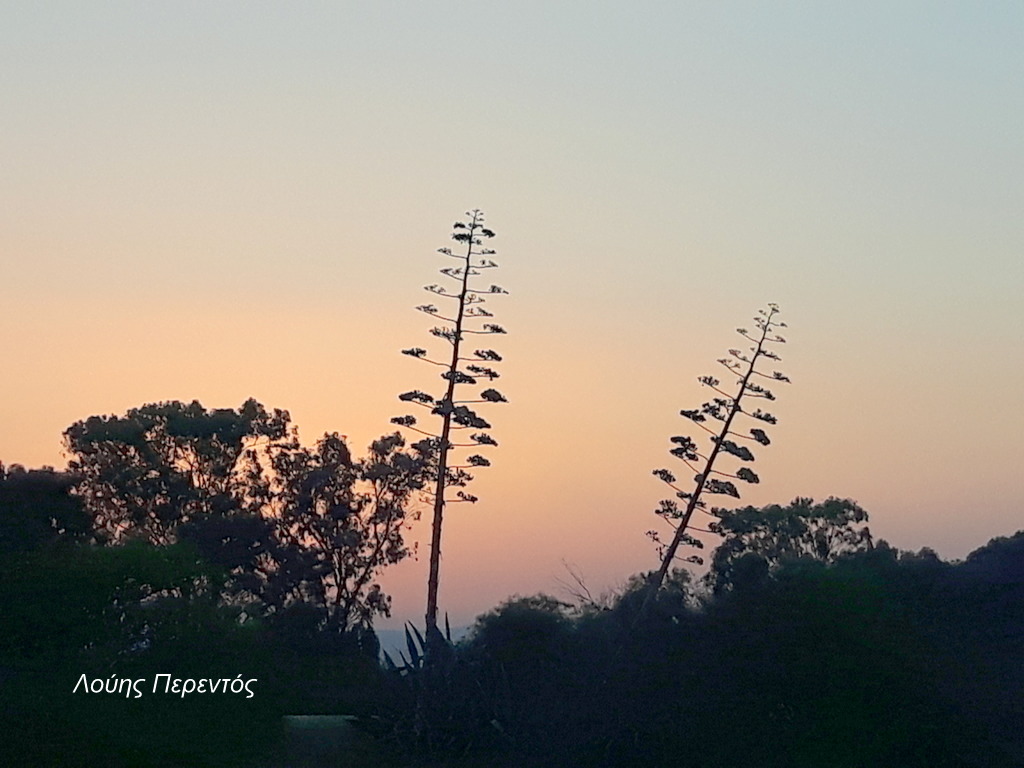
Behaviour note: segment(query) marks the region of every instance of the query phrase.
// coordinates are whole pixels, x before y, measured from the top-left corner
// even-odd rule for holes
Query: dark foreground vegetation
[[[1024,765],[1024,534],[994,540],[961,563],[945,563],[931,552],[903,553],[871,538],[865,512],[852,501],[797,499],[787,506],[709,509],[705,497],[741,498],[736,482],[759,483],[750,446],[768,446],[775,415],[744,403],[775,400],[765,382],[789,382],[784,373],[756,368],[781,359],[769,346],[783,343],[775,304],[758,312],[753,331],[736,330],[749,346],[717,361],[737,377],[734,391],[711,375],[699,379],[715,396],[681,416],[710,436],[706,449],[684,434],[669,439],[691,487],[666,468],[653,472],[675,492],[656,511],[675,533],[659,545],[660,566],[597,600],[580,581],[570,603],[545,595],[513,599],[480,617],[466,639],[456,644],[439,627],[439,571],[443,513],[448,505],[477,500],[464,489],[487,457],[454,451],[496,446],[487,422],[466,404],[506,402],[493,387],[498,351],[462,349],[465,334],[502,334],[479,307],[500,286],[473,287],[470,280],[497,266],[482,243],[494,235],[473,210],[451,235],[464,251],[440,250],[459,265],[440,270],[449,287],[426,286],[449,309],[420,305],[438,324],[429,332],[452,348],[437,360],[417,346],[403,352],[443,369],[444,393],[410,390],[399,397],[425,410],[392,419],[412,441],[397,432],[374,441],[364,459],[353,458],[343,435],[325,434],[312,448],[301,445],[288,413],[250,400],[234,411],[169,401],[76,422],[65,432],[68,472],[0,467],[0,766],[84,766],[474,766],[959,768]],[[372,624],[392,606],[377,580],[381,570],[411,554],[404,535],[424,504],[432,512],[427,607],[423,632],[411,626],[400,658],[381,653]],[[720,541],[699,581],[674,564],[705,560],[678,550],[704,548],[689,529],[718,533]]]
[[[638,578],[614,596],[568,602],[544,596],[513,599],[480,617],[469,637],[425,663],[415,632],[398,669],[382,667],[369,623],[332,621],[315,597],[270,605],[242,601],[229,565],[204,555],[194,540],[102,542],[67,474],[11,469],[0,476],[0,693],[0,764],[16,766],[266,766],[294,764],[283,720],[285,715],[353,715],[362,735],[358,748],[345,741],[319,758],[321,764],[503,766],[1017,766],[1024,764],[1024,533],[994,540],[959,563],[947,563],[928,551],[906,554],[869,538],[864,513],[851,502],[798,500],[789,506],[740,509],[723,517],[724,544],[716,551],[708,577],[693,582],[682,570],[673,573],[651,607],[641,612],[645,582]],[[179,694],[152,689],[160,673],[179,679],[254,680],[252,697],[231,691]],[[74,691],[83,674],[89,683],[144,680],[140,694]]]

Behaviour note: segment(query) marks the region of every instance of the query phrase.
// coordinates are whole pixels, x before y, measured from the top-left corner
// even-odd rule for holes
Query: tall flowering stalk
[[[685,503],[683,509],[675,498],[661,501],[656,513],[675,527],[674,535],[668,543],[663,543],[655,530],[647,533],[660,547],[661,567],[650,576],[644,607],[648,605],[662,585],[681,545],[703,548],[702,542],[687,532],[696,511],[712,516],[701,497],[703,493],[727,495],[739,499],[740,494],[733,480],[757,484],[760,478],[746,465],[731,474],[714,468],[722,453],[729,454],[743,462],[754,462],[754,456],[750,449],[736,440],[750,441],[767,446],[771,441],[762,428],[741,423],[746,419],[774,425],[778,419],[759,408],[751,411],[742,406],[751,400],[776,400],[772,391],[759,382],[765,380],[788,383],[790,378],[777,371],[766,373],[756,369],[760,360],[782,361],[769,345],[784,343],[785,339],[776,333],[776,329],[786,327],[785,323],[775,320],[779,307],[769,303],[767,309],[760,309],[754,320],[757,330],[753,335],[744,328],[737,329],[738,333],[753,345],[745,351],[730,348],[729,356],[716,361],[737,376],[735,395],[720,388],[722,382],[711,376],[702,376],[698,380],[717,394],[695,410],[682,410],[680,414],[708,433],[711,447],[706,454],[699,451],[696,443],[688,435],[669,438],[675,446],[669,452],[695,472],[694,485],[689,492],[680,488],[673,473],[666,469],[657,469],[652,473],[674,489],[676,498]],[[700,556],[692,555],[684,559],[690,562],[702,563]],[[716,421],[721,426],[711,427]]]
[[[488,320],[494,315],[483,307],[485,296],[508,293],[499,286],[479,287],[474,279],[499,266],[490,258],[495,251],[482,247],[484,242],[494,237],[494,232],[484,226],[484,215],[475,209],[466,213],[469,220],[453,224],[452,239],[460,245],[457,249],[441,248],[438,252],[458,262],[454,265],[438,270],[451,283],[426,285],[425,289],[446,306],[440,308],[430,302],[415,308],[434,318],[439,324],[430,329],[430,334],[448,343],[448,353],[437,359],[430,357],[427,350],[419,347],[401,350],[405,354],[441,368],[444,391],[440,398],[417,389],[399,395],[400,400],[421,406],[439,420],[436,430],[422,429],[414,415],[395,417],[392,422],[425,436],[420,445],[430,449],[436,457],[436,463],[426,613],[427,640],[440,635],[437,624],[439,576],[443,520],[446,504],[478,501],[476,497],[462,490],[472,478],[469,469],[489,466],[489,460],[480,454],[469,454],[462,463],[455,463],[452,452],[456,449],[498,445],[487,431],[492,426],[470,407],[477,404],[506,402],[506,397],[490,386],[474,392],[473,388],[491,382],[500,376],[492,366],[502,360],[501,355],[489,348],[467,350],[470,338],[507,333],[502,327]],[[458,488],[452,499],[447,496],[448,488]],[[455,443],[459,433],[466,433],[466,437]]]

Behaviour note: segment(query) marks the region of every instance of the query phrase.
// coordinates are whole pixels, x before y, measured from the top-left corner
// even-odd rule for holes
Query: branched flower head
[[[425,286],[426,291],[447,301],[443,314],[432,302],[416,307],[440,323],[429,330],[431,335],[447,342],[439,356],[432,359],[425,349],[414,347],[401,352],[441,368],[442,393],[432,394],[416,389],[399,395],[401,400],[426,406],[439,423],[431,430],[423,430],[412,416],[395,417],[394,423],[428,436],[434,484],[433,501],[434,508],[428,585],[427,622],[428,637],[436,631],[437,591],[441,528],[444,507],[447,502],[476,502],[476,496],[460,490],[451,498],[446,498],[446,489],[464,487],[472,478],[463,467],[488,467],[491,461],[479,454],[468,455],[463,465],[454,465],[451,451],[471,446],[498,446],[487,432],[492,426],[465,403],[505,403],[508,399],[496,389],[486,388],[474,397],[466,391],[482,381],[491,382],[500,375],[491,365],[502,361],[502,356],[492,349],[476,349],[470,357],[462,348],[469,334],[505,334],[506,330],[497,323],[480,321],[494,315],[481,306],[489,297],[508,293],[502,286],[491,283],[485,286],[473,284],[483,272],[498,266],[490,257],[496,252],[482,245],[496,234],[483,226],[484,216],[479,210],[467,211],[467,220],[454,223],[451,238],[460,246],[454,250],[449,247],[438,249],[439,253],[457,261],[456,265],[441,267],[440,272],[445,279],[444,285],[432,284]],[[467,442],[453,442],[452,431],[476,429]]]
[[[771,442],[764,429],[741,424],[742,419],[751,419],[768,424],[776,424],[775,416],[760,410],[746,411],[741,407],[745,398],[775,399],[774,393],[760,382],[764,379],[779,383],[789,383],[790,379],[779,371],[763,372],[756,367],[762,359],[782,360],[769,346],[784,341],[774,330],[786,326],[775,318],[779,310],[775,304],[769,304],[767,309],[760,309],[754,321],[757,332],[753,333],[742,327],[737,329],[739,335],[753,344],[747,353],[737,348],[728,349],[729,356],[718,360],[735,378],[735,394],[729,394],[720,379],[709,375],[700,376],[697,381],[719,394],[697,408],[680,410],[680,414],[709,433],[710,449],[706,455],[699,452],[694,440],[688,436],[673,436],[670,453],[695,471],[693,490],[688,492],[676,488],[676,477],[666,469],[655,470],[654,474],[676,491],[676,498],[686,503],[682,510],[674,499],[663,500],[655,511],[657,515],[677,521],[673,540],[667,544],[658,543],[661,566],[651,579],[649,597],[661,586],[680,545],[698,546],[698,540],[685,532],[696,510],[709,514],[700,498],[703,493],[741,497],[734,479],[752,484],[760,483],[760,477],[746,465],[731,474],[716,469],[716,460],[724,453],[744,462],[753,462],[755,457],[750,448],[738,441],[747,441],[765,446]],[[696,555],[683,558],[687,562],[703,562]],[[702,469],[694,465],[703,460]],[[708,426],[718,421],[717,429]]]

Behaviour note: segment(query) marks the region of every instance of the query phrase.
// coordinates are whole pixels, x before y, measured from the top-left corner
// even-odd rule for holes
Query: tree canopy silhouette
[[[130,410],[123,416],[94,416],[71,425],[65,432],[65,445],[71,456],[68,469],[79,478],[77,488],[100,533],[115,542],[133,534],[159,544],[173,542],[177,527],[203,516],[245,513],[257,516],[271,500],[272,492],[267,457],[295,446],[295,435],[287,410],[268,411],[252,398],[237,409],[206,409],[197,401],[187,404],[177,401],[147,404]]]
[[[819,505],[809,498],[797,498],[787,506],[771,505],[760,508],[749,506],[731,510],[715,509],[718,519],[711,527],[724,537],[714,553],[708,578],[715,591],[721,591],[739,582],[747,583],[760,578],[784,562],[803,558],[830,564],[843,556],[872,549],[873,541],[867,525],[868,514],[852,500],[831,497]]]
[[[72,425],[65,433],[78,493],[104,539],[115,543],[138,537],[164,545],[183,539],[191,540],[207,560],[224,568],[230,577],[222,588],[233,601],[255,601],[276,618],[299,610],[319,628],[341,631],[370,625],[374,615],[389,615],[390,599],[376,582],[381,569],[410,555],[403,536],[412,518],[412,498],[428,483],[432,454],[415,448],[407,452],[403,438],[396,433],[375,441],[366,460],[354,461],[342,437],[327,433],[313,448],[302,447],[286,410],[269,410],[251,398],[238,409],[206,409],[197,401],[187,405],[176,401],[144,405],[121,416],[92,417]]]
[[[353,461],[343,440],[338,434],[325,435],[312,449],[300,448],[277,454],[273,460],[277,492],[274,528],[278,546],[289,553],[291,561],[299,564],[290,583],[293,600],[323,608],[331,627],[343,630],[356,626],[369,627],[375,615],[390,615],[391,599],[376,580],[381,570],[412,554],[403,535],[416,515],[411,509],[416,497],[428,483],[432,456],[415,448],[406,452],[403,437],[397,432],[374,441],[365,460]]]
[[[61,540],[68,541],[81,540],[88,536],[92,527],[79,498],[69,494],[75,480],[69,473],[55,471],[51,468],[27,469],[17,464],[7,467],[0,463],[0,552],[27,551]]]

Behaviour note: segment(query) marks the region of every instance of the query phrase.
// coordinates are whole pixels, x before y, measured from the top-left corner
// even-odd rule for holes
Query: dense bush
[[[375,644],[366,649],[352,636],[296,639],[286,628],[264,620],[239,621],[238,610],[222,604],[208,586],[224,579],[186,544],[158,547],[138,542],[118,547],[63,546],[12,555],[0,562],[0,608],[5,630],[0,636],[0,681],[3,687],[1,764],[19,766],[259,766],[278,749],[283,715],[357,712],[377,706],[378,670]],[[248,692],[184,695],[164,692],[165,679],[154,692],[159,673],[182,679],[255,680]],[[83,673],[89,681],[143,680],[134,693],[87,693],[79,683]]]
[[[480,618],[469,638],[456,648],[457,662],[449,667],[446,693],[475,697],[507,738],[498,742],[463,738],[454,752],[435,742],[433,760],[474,753],[478,764],[625,766],[921,766],[1020,766],[1024,750],[1017,731],[1024,718],[1019,692],[1024,681],[1018,664],[1024,650],[1024,579],[1020,578],[1020,536],[991,545],[957,566],[941,562],[932,553],[901,554],[883,544],[829,564],[807,559],[791,559],[760,580],[740,581],[735,588],[709,596],[680,591],[662,597],[657,609],[637,623],[638,582],[607,610],[579,610],[546,596],[513,599]]]
[[[0,765],[274,767],[290,760],[281,741],[283,715],[354,715],[375,741],[363,754],[366,765],[557,766],[716,766],[964,768],[1024,765],[1024,667],[1024,533],[994,540],[961,563],[945,563],[932,552],[900,553],[882,542],[797,553],[778,537],[759,535],[798,507],[744,511],[734,529],[757,534],[729,560],[728,576],[693,584],[685,571],[676,571],[645,608],[646,578],[637,576],[614,599],[573,605],[544,595],[513,598],[480,617],[465,640],[424,655],[424,642],[410,633],[409,665],[388,671],[379,667],[377,640],[369,630],[327,631],[315,602],[269,612],[224,599],[229,569],[205,561],[195,543],[94,545],[81,524],[80,511],[59,475],[24,476],[2,487],[0,523],[7,551],[0,561],[0,683],[2,689]],[[158,673],[182,679],[255,679],[254,695],[176,695],[152,691]],[[74,691],[82,674],[92,680],[143,680],[142,696]]]

